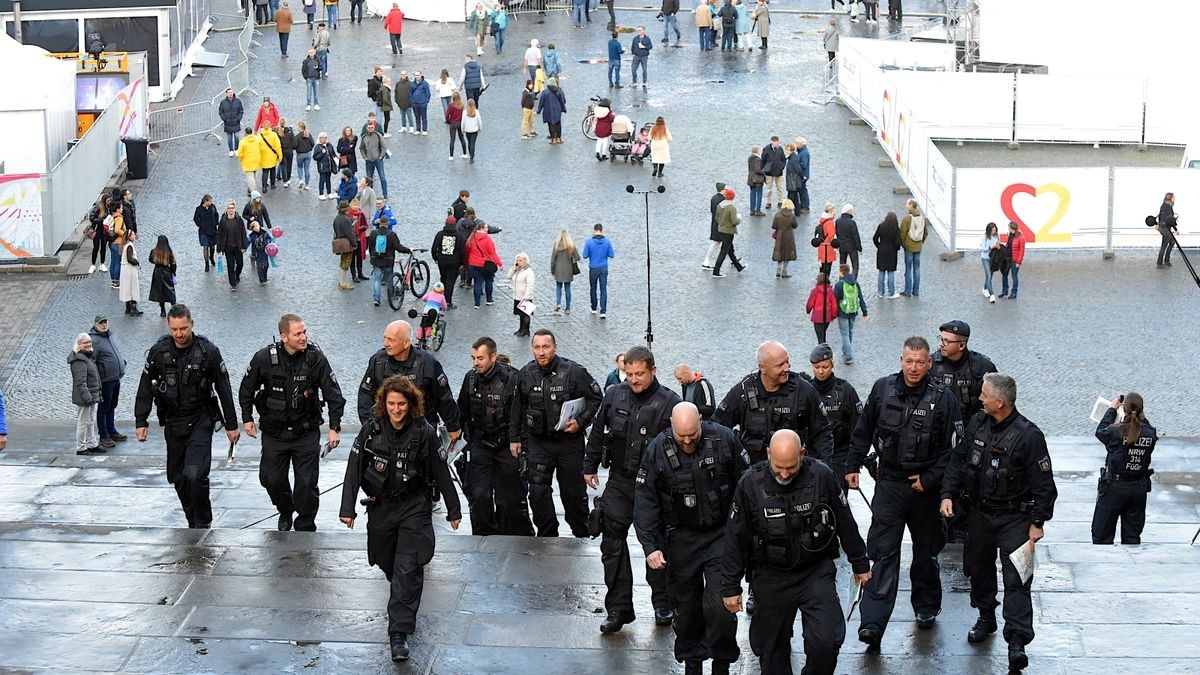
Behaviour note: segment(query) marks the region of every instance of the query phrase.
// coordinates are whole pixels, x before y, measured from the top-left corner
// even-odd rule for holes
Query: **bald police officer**
[[[608,389],[603,398],[586,446],[583,467],[584,481],[594,489],[599,487],[598,468],[603,465],[609,468],[605,490],[599,498],[590,525],[598,525],[602,539],[600,548],[607,592],[605,598],[607,616],[600,626],[601,633],[613,634],[635,619],[633,604],[633,577],[627,540],[635,509],[635,481],[647,444],[670,426],[670,416],[680,397],[657,381],[654,355],[646,347],[636,346],[624,353],[626,381]],[[650,588],[656,626],[671,625],[672,614],[667,594],[666,570],[646,567],[646,578]]]
[[[338,445],[345,400],[327,358],[315,343],[309,343],[305,323],[298,314],[284,314],[278,324],[280,341],[258,351],[251,359],[239,389],[239,399],[244,420],[243,429],[253,439],[261,426],[262,448],[259,471],[260,481],[279,512],[278,531],[288,531],[294,524],[297,531],[316,531],[315,519],[319,505],[320,426],[324,423],[321,414],[325,403],[329,406],[329,425],[327,440],[330,450]],[[289,464],[294,471],[295,487],[294,493],[288,475]],[[256,406],[259,413],[259,425],[254,422],[253,411]]]
[[[725,530],[723,553],[723,596],[726,609],[733,614],[742,609],[740,582],[748,566],[756,568],[751,584],[759,601],[750,626],[750,645],[760,660],[761,672],[768,675],[791,675],[791,641],[797,610],[802,614],[802,630],[806,659],[803,673],[810,675],[833,675],[845,633],[845,620],[842,615],[834,562],[839,554],[839,541],[853,568],[854,583],[862,585],[872,578],[866,548],[837,478],[827,465],[806,456],[801,440],[793,430],[777,430],[770,441],[767,461],[756,464],[739,480]]]
[[[755,351],[759,370],[746,376],[727,393],[716,413],[716,421],[732,429],[736,429],[753,462],[763,461],[766,456],[766,443],[774,431],[785,428],[795,430],[805,443],[811,456],[822,460],[830,456],[833,448],[833,433],[817,391],[800,374],[790,372],[790,358],[786,348],[778,341],[766,341]]]
[[[671,415],[671,428],[658,435],[648,447],[637,479],[635,528],[650,567],[668,572],[671,597],[674,603],[675,659],[685,664],[685,674],[701,674],[703,660],[713,659],[713,674],[729,673],[729,664],[739,658],[736,616],[724,610],[721,595],[721,578],[724,525],[738,479],[747,468],[748,456],[732,431],[714,422],[702,422],[698,409],[690,402],[677,403]]]
[[[417,386],[422,393],[426,420],[437,430],[439,417],[449,433],[452,446],[458,440],[460,433],[460,413],[442,366],[434,356],[412,345],[412,326],[406,321],[398,320],[389,323],[384,332],[384,346],[370,357],[358,391],[357,404],[359,420],[365,424],[366,420],[374,416],[375,395],[384,380],[393,375],[403,375]]]
[[[984,414],[973,419],[966,430],[941,490],[941,513],[948,518],[953,517],[957,502],[969,502],[972,506],[969,518],[964,570],[971,582],[971,604],[981,615],[966,637],[970,643],[980,643],[996,630],[997,585],[995,563],[999,552],[1004,589],[1003,611],[1010,672],[1020,671],[1029,664],[1024,648],[1034,637],[1031,591],[1032,577],[1024,583],[1009,556],[1023,545],[1043,539],[1045,521],[1051,520],[1057,493],[1045,439],[1040,429],[1015,409],[1016,383],[1011,376],[990,372],[985,376],[980,397]]]
[[[938,556],[946,542],[939,511],[939,490],[952,453],[952,444],[956,429],[961,429],[961,408],[956,398],[946,387],[929,376],[931,361],[928,341],[916,336],[905,339],[900,360],[901,372],[880,378],[874,385],[851,439],[846,480],[851,489],[859,486],[859,470],[872,444],[878,453],[878,475],[867,542],[869,556],[874,563],[872,580],[865,586],[861,603],[859,640],[877,649],[895,605],[900,572],[900,549],[906,525],[912,537],[912,603],[919,629],[932,628],[941,609],[942,592]]]
[[[811,351],[809,357],[813,376],[811,381],[820,396],[829,420],[833,428],[834,443],[832,452],[826,461],[844,492],[849,492],[845,480],[847,459],[851,435],[863,410],[863,405],[857,392],[850,383],[834,374],[834,355],[832,349],[826,344],[821,344]]]

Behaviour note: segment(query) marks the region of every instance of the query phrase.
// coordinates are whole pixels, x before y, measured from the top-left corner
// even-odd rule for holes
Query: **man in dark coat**
[[[716,182],[716,192],[710,199],[710,245],[705,257],[702,268],[712,270],[715,259],[719,253],[722,237],[718,230],[718,225],[716,215],[717,209],[725,199],[723,192],[726,187],[726,183],[722,182]]]
[[[835,225],[836,236],[840,243],[839,250],[840,264],[845,264],[848,258],[851,262],[852,273],[857,280],[859,272],[859,255],[863,250],[858,226],[854,218],[854,208],[852,204],[845,204],[842,213],[837,219]]]
[[[226,88],[225,97],[219,105],[218,113],[223,125],[223,129],[227,136],[227,145],[229,152],[229,156],[236,156],[238,141],[237,134],[241,128],[244,111],[242,103],[231,88]]]
[[[782,177],[785,170],[786,156],[778,136],[772,136],[769,144],[763,149],[762,156],[763,171],[766,177],[766,209],[771,209],[773,193],[776,197],[775,203],[781,205],[785,197]]]
[[[1175,235],[1177,231],[1177,219],[1173,209],[1174,193],[1167,192],[1157,218],[1157,228],[1161,236],[1161,243],[1158,255],[1156,267],[1161,268],[1171,266],[1170,256],[1172,251],[1176,246]]]

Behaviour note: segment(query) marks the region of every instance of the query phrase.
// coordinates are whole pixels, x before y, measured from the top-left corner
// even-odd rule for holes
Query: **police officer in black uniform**
[[[833,429],[829,422],[817,391],[800,374],[791,372],[788,351],[777,341],[766,341],[755,352],[759,371],[747,375],[727,393],[717,410],[715,419],[725,426],[736,429],[753,462],[763,461],[766,457],[766,444],[774,431],[785,428],[795,430],[805,443],[812,457],[823,460],[829,457],[833,448]]]
[[[187,305],[176,304],[169,310],[167,319],[170,335],[161,337],[148,351],[135,402],[135,434],[138,442],[145,442],[148,434],[148,419],[153,405],[157,407],[159,423],[163,426],[167,449],[167,478],[174,486],[190,528],[209,528],[213,519],[209,494],[209,475],[212,451],[212,437],[216,423],[223,423],[230,444],[236,444],[240,437],[237,414],[227,370],[219,349],[209,340],[193,333],[194,322]]]
[[[790,645],[797,609],[801,612],[806,661],[803,672],[809,675],[833,675],[845,632],[834,562],[839,556],[839,540],[851,564],[855,584],[865,584],[871,577],[866,548],[837,478],[826,464],[806,456],[800,438],[792,429],[776,431],[770,441],[767,461],[756,464],[739,480],[725,531],[722,592],[726,609],[733,614],[742,609],[740,582],[748,566],[756,568],[751,584],[759,601],[749,629],[752,651],[759,656],[762,674],[772,675],[792,674]]]
[[[970,334],[970,326],[961,320],[953,320],[940,325],[939,348],[932,354],[933,362],[931,376],[949,388],[962,406],[964,426],[981,411],[980,396],[984,374],[997,371],[992,361],[985,356],[967,347]],[[954,518],[947,522],[947,540],[957,543],[964,543],[969,505],[964,502],[955,512]]]
[[[878,453],[878,474],[873,501],[873,514],[867,540],[869,558],[873,561],[873,577],[864,589],[861,603],[859,640],[877,649],[889,621],[896,599],[900,569],[900,549],[906,525],[912,537],[912,604],[919,628],[931,629],[941,608],[942,593],[938,556],[945,544],[945,533],[939,511],[939,490],[951,456],[953,435],[962,428],[960,403],[944,385],[929,376],[931,361],[928,342],[922,337],[910,337],[904,341],[899,373],[880,378],[875,383],[851,439],[846,480],[851,489],[859,486],[859,471],[872,444]]]
[[[285,313],[279,322],[280,341],[258,351],[252,358],[239,388],[239,401],[242,409],[243,429],[249,437],[256,438],[257,430],[253,417],[254,406],[258,408],[263,436],[259,472],[260,481],[279,512],[278,531],[292,529],[294,513],[296,531],[316,531],[315,518],[319,505],[320,427],[323,423],[321,412],[325,403],[329,405],[328,447],[333,450],[340,442],[340,424],[345,405],[345,400],[327,358],[315,344],[309,343],[305,324],[299,315]],[[288,472],[289,462],[295,474],[295,492],[289,483]]]
[[[397,320],[387,326],[384,333],[384,347],[370,357],[358,394],[358,417],[363,424],[374,415],[375,394],[382,382],[392,375],[401,374],[414,383],[423,394],[426,420],[436,429],[440,418],[449,433],[451,444],[450,450],[460,436],[460,413],[442,366],[436,358],[412,344],[412,327],[407,321]]]
[[[721,559],[724,540],[724,525],[737,481],[748,466],[748,456],[733,431],[714,422],[702,422],[696,405],[685,402],[675,405],[670,419],[671,427],[657,436],[646,449],[636,482],[634,525],[650,567],[668,572],[670,596],[674,605],[675,657],[689,674],[701,674],[703,660],[713,659],[712,673],[729,673],[729,664],[739,659],[736,616],[726,612],[721,599]]]
[[[1057,494],[1045,438],[1040,429],[1015,409],[1016,383],[1009,375],[990,373],[984,376],[981,399],[984,414],[974,418],[967,428],[941,488],[941,513],[948,518],[953,517],[957,501],[971,502],[964,570],[971,583],[971,604],[981,615],[966,637],[970,643],[980,643],[997,630],[995,611],[998,604],[995,562],[999,551],[1004,588],[1004,637],[1007,643],[1010,672],[1020,671],[1029,664],[1024,648],[1034,637],[1030,579],[1024,583],[1009,556],[1028,541],[1035,543],[1042,539],[1044,523],[1052,518]]]
[[[433,557],[435,541],[432,523],[433,495],[435,489],[445,497],[448,522],[457,531],[461,519],[460,504],[437,432],[423,417],[423,400],[414,382],[403,376],[391,376],[383,381],[376,395],[375,414],[367,418],[350,451],[344,482],[340,511],[340,521],[353,530],[357,514],[355,502],[361,487],[366,496],[368,563],[380,567],[390,583],[390,596],[388,604],[388,628],[392,661],[403,661],[409,658],[408,636],[413,633],[423,591],[424,567]]]
[[[525,486],[519,474],[517,457],[511,454],[508,445],[508,430],[512,405],[516,390],[517,370],[500,360],[495,341],[489,337],[481,337],[472,344],[473,367],[464,377],[457,400],[458,407],[462,414],[462,429],[466,444],[466,459],[471,477],[471,521],[473,534],[480,535],[494,534],[532,536],[533,531],[525,498]]]
[[[599,487],[598,469],[603,465],[609,468],[605,489],[590,517],[591,535],[602,534],[601,555],[607,589],[605,604],[607,616],[600,626],[601,633],[612,634],[635,619],[632,588],[633,577],[627,540],[635,509],[635,481],[646,446],[659,434],[670,427],[670,416],[680,397],[657,381],[654,355],[646,347],[636,346],[624,353],[626,381],[610,388],[605,394],[587,442],[582,470],[585,482],[594,489]],[[667,575],[664,569],[652,569],[647,564],[646,579],[650,587],[656,626],[671,625],[672,612],[667,594]]]
[[[1146,495],[1151,489],[1151,475],[1155,472],[1150,467],[1151,457],[1158,438],[1155,428],[1145,419],[1142,396],[1135,392],[1130,392],[1114,399],[1098,426],[1095,435],[1106,447],[1106,460],[1101,472],[1097,500],[1092,523],[1092,544],[1113,544],[1118,518],[1121,523],[1121,544],[1140,544],[1142,531],[1145,523]],[[1117,408],[1123,408],[1124,420],[1116,424]]]
[[[588,509],[586,488],[582,474],[584,431],[595,415],[602,399],[600,387],[584,367],[556,354],[556,339],[551,331],[539,328],[532,337],[533,359],[520,370],[508,431],[511,451],[515,456],[524,451],[530,505],[538,537],[558,537],[558,522],[552,497],[551,478],[556,471],[566,520],[574,537],[581,538],[588,536]],[[582,407],[558,429],[563,405],[582,398]]]
[[[711,419],[715,411],[716,401],[715,392],[710,382],[700,372],[695,370],[689,364],[679,363],[674,370],[674,376],[681,386],[681,400],[695,404],[703,420],[707,421]]]
[[[809,358],[813,374],[812,384],[820,396],[828,418],[833,428],[834,441],[832,454],[825,460],[844,492],[849,492],[845,480],[847,459],[851,435],[863,410],[863,405],[857,392],[850,383],[834,374],[834,355],[832,349],[826,344],[820,344],[810,352]]]

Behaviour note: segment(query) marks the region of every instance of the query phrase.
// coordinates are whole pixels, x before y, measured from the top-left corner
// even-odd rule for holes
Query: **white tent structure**
[[[0,174],[43,174],[49,172],[67,152],[69,142],[77,137],[75,99],[76,63],[50,57],[46,51],[38,47],[19,44],[7,35],[0,33],[0,62],[5,63],[7,95],[0,98]]]

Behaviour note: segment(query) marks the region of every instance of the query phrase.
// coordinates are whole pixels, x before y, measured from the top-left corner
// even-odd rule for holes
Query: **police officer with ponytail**
[[[589,518],[590,535],[602,535],[600,550],[607,590],[605,601],[607,616],[600,628],[603,634],[615,633],[635,618],[633,607],[633,577],[627,540],[635,509],[635,480],[647,445],[670,425],[670,415],[681,397],[657,381],[654,356],[647,347],[635,346],[624,354],[626,381],[610,388],[605,394],[586,445],[583,466],[584,481],[594,489],[599,487],[598,469],[603,465],[609,468],[605,489]],[[672,624],[672,612],[667,594],[666,570],[647,567],[646,578],[650,588],[656,626],[667,626]]]
[[[646,450],[637,476],[634,525],[649,567],[667,572],[670,596],[674,604],[675,659],[685,664],[686,675],[700,675],[703,661],[711,659],[713,674],[729,673],[729,665],[739,658],[736,616],[726,611],[721,600],[724,527],[738,479],[747,468],[749,457],[732,430],[713,422],[703,422],[695,404],[681,401],[672,410],[669,429],[658,435]]]
[[[979,618],[967,635],[968,643],[981,643],[997,630],[995,611],[997,602],[996,560],[999,555],[1004,586],[1003,618],[1010,673],[1020,671],[1029,664],[1024,647],[1034,638],[1031,578],[1024,582],[1009,556],[1029,541],[1036,543],[1044,537],[1044,523],[1052,518],[1057,493],[1049,454],[1042,431],[1015,409],[1016,383],[1012,377],[997,373],[985,374],[980,397],[984,414],[973,419],[965,432],[942,485],[940,511],[947,518],[953,517],[959,503],[969,503],[971,507],[967,522],[967,541],[964,551],[964,571],[971,583],[971,605],[979,610]]]
[[[748,567],[755,569],[750,584],[759,600],[750,625],[750,647],[759,658],[762,674],[774,675],[791,674],[791,640],[797,611],[801,612],[806,675],[833,675],[846,631],[833,563],[839,556],[839,542],[851,564],[854,584],[864,584],[872,577],[867,551],[838,479],[827,465],[806,455],[801,439],[793,430],[775,431],[770,441],[767,461],[756,464],[739,479],[725,530],[722,595],[726,609],[733,614],[742,609],[741,580]]]
[[[442,494],[450,526],[457,531],[461,520],[460,505],[437,432],[424,417],[423,396],[417,386],[404,375],[393,375],[384,380],[376,392],[374,413],[366,418],[349,454],[341,500],[340,521],[349,528],[354,529],[359,489],[366,494],[368,562],[382,569],[390,584],[390,596],[387,607],[390,648],[392,661],[403,661],[409,658],[408,636],[414,632],[423,589],[424,567],[433,558],[435,542],[432,520],[434,489]]]
[[[1145,523],[1146,495],[1151,489],[1150,476],[1155,472],[1150,468],[1151,456],[1157,441],[1157,430],[1145,419],[1143,398],[1137,392],[1130,392],[1115,399],[1097,427],[1095,435],[1106,447],[1107,456],[1101,474],[1097,500],[1092,523],[1092,544],[1113,544],[1118,519],[1121,524],[1121,544],[1140,544],[1142,531]],[[1124,412],[1123,421],[1116,422],[1118,408]]]
[[[278,530],[312,531],[316,531],[315,518],[319,505],[320,428],[323,423],[322,408],[328,403],[330,416],[327,443],[330,450],[340,443],[341,422],[345,401],[327,358],[315,343],[309,343],[305,323],[298,314],[285,314],[280,318],[278,326],[280,341],[258,351],[251,359],[238,391],[246,435],[255,438],[261,429],[262,439],[259,479],[279,512]],[[294,470],[295,488],[289,482],[289,466]],[[258,408],[259,424],[254,424],[253,409]]]

